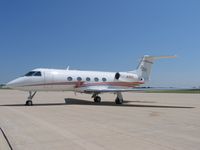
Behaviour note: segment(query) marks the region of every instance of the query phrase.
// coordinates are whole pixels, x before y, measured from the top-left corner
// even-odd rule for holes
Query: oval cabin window
[[[88,76],[86,79],[86,81],[90,81],[91,80]]]
[[[102,81],[105,82],[108,80],[106,78],[102,78]]]
[[[100,80],[96,77],[95,76],[94,81],[98,82]]]
[[[67,79],[68,81],[72,81],[73,80],[72,77],[68,77]]]
[[[81,77],[77,77],[77,80],[80,81],[83,79]]]

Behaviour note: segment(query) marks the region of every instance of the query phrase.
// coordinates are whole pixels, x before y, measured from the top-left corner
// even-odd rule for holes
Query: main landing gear
[[[117,92],[117,94],[116,92],[117,96],[115,100],[115,103],[118,104],[123,104],[123,97],[121,93],[122,92]],[[94,97],[94,102],[96,103],[100,103],[101,102],[101,98],[102,97],[98,96],[98,93],[94,93],[92,96],[93,99]]]
[[[92,98],[94,98],[94,102],[96,103],[100,103],[101,102],[101,98],[102,97],[98,96],[99,95],[95,93],[95,94],[92,95]]]
[[[29,91],[29,95],[28,99],[25,104],[27,106],[32,106],[33,105],[32,100],[35,95],[37,92],[38,91],[36,91],[32,93],[32,91]]]
[[[117,96],[115,100],[115,103],[118,104],[123,104],[123,97],[121,93],[122,92],[117,92],[117,94],[116,92]]]

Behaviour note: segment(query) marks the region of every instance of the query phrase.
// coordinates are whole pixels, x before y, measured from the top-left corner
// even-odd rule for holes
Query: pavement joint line
[[[8,145],[10,149],[11,150],[13,150],[12,146],[9,141],[3,129],[0,127],[0,129]]]

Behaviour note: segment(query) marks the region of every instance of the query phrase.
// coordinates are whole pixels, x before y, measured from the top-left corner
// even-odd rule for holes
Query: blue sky
[[[178,59],[160,60],[154,64],[150,85],[155,86],[172,86],[185,87],[200,86],[200,8],[200,1],[186,0],[170,0],[166,1],[158,0],[91,0],[62,0],[21,0],[15,1],[9,0],[1,0],[0,3],[0,67],[0,83],[5,83],[10,80],[25,73],[30,70],[38,67],[57,68],[66,68],[69,64],[71,68],[85,70],[118,71],[123,71],[132,70],[136,68],[140,57],[146,54],[151,55],[177,55]]]

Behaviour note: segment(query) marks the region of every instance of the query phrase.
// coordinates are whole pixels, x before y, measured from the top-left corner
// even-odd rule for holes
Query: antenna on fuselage
[[[69,67],[68,65],[66,70],[69,70],[70,66]]]

